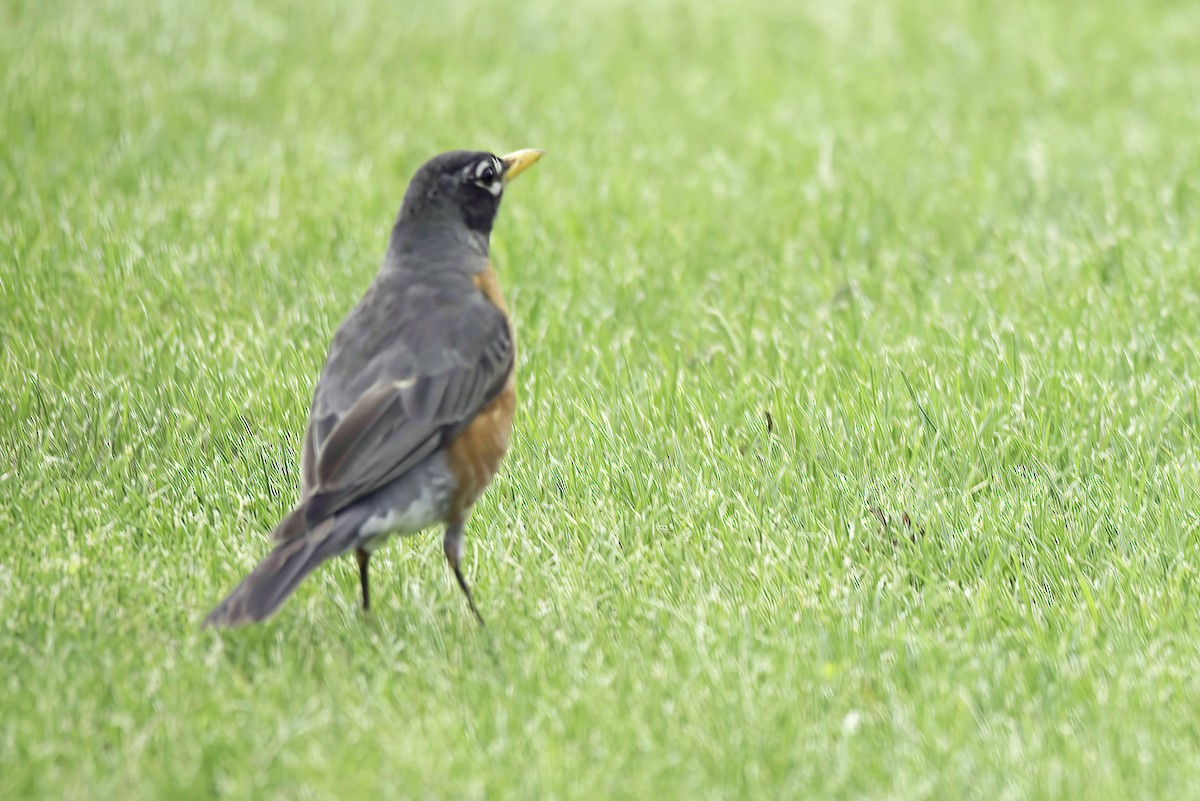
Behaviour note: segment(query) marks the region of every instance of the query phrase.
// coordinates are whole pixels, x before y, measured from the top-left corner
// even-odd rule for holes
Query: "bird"
[[[299,455],[300,499],[272,530],[273,550],[206,616],[204,627],[228,628],[261,621],[274,614],[304,578],[325,561],[354,552],[359,568],[362,610],[370,610],[369,563],[372,553],[392,536],[408,536],[441,524],[444,556],[476,620],[484,623],[461,567],[466,526],[474,506],[500,468],[511,438],[516,400],[515,333],[489,252],[490,236],[506,186],[543,156],[543,150],[523,149],[500,157],[485,151],[456,150],[432,157],[413,173],[393,225],[382,265],[361,299],[336,329],[315,387]]]

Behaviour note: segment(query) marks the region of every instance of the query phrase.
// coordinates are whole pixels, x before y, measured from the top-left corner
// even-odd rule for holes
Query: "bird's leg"
[[[356,549],[356,555],[359,566],[361,590],[362,592],[362,608],[364,612],[369,611],[370,605],[368,571],[368,565],[371,553],[362,548]]]
[[[446,558],[455,575],[458,583],[468,601],[471,610],[481,626],[485,625],[484,621],[475,604],[471,590],[462,572],[461,563],[465,524],[462,520],[447,527],[444,536],[443,545]]]

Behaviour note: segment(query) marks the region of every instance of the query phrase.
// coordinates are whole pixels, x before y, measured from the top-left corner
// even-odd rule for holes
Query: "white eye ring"
[[[500,194],[503,188],[502,175],[502,166],[498,160],[494,159],[490,161],[482,161],[475,167],[475,174],[472,182],[496,196]]]

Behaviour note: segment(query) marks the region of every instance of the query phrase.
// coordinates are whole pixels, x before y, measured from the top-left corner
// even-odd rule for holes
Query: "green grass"
[[[1200,7],[1170,2],[639,2],[492,4],[457,1],[282,4],[9,0],[0,9],[0,799],[700,798],[1091,799],[1188,797],[1200,780]],[[330,333],[373,276],[409,174],[441,149],[530,147],[550,154],[508,192],[492,245],[519,330],[521,399],[513,452],[470,526],[467,565],[490,628],[478,631],[444,564],[437,534],[395,543],[375,557],[374,614],[361,618],[352,558],[320,569],[268,625],[229,633],[200,631],[201,617],[268,549],[266,533],[296,494],[295,449]]]

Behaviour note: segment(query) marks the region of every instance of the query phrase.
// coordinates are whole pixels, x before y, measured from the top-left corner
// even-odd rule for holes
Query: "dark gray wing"
[[[312,493],[316,486],[315,466],[316,462],[314,450],[315,444],[311,417],[305,430],[301,445],[300,460],[300,490],[301,500],[305,499]]]
[[[307,462],[302,456],[302,472],[307,468],[311,482],[306,505],[306,517],[311,525],[398,478],[439,447],[453,439],[502,388],[513,366],[514,348],[510,327],[502,312],[479,294],[461,302],[424,309],[389,322],[392,339],[351,377],[338,367],[334,353],[320,384],[333,383],[325,394],[319,385],[304,447],[312,450]],[[354,398],[344,411],[336,409],[339,400]]]

